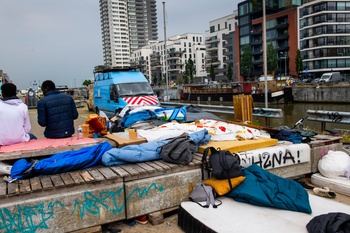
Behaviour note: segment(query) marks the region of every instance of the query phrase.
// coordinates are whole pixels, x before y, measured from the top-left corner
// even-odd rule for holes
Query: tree
[[[245,45],[243,48],[241,59],[240,63],[241,73],[243,76],[247,77],[248,80],[250,80],[250,75],[252,66],[251,55],[250,49],[248,45]]]
[[[196,72],[193,60],[190,58],[189,57],[188,61],[185,62],[185,68],[184,75],[187,76],[188,83],[192,82],[194,78]]]
[[[303,64],[300,50],[298,48],[295,60],[296,70],[296,71],[298,75],[299,77],[299,75],[303,69]]]
[[[275,71],[278,66],[277,53],[272,43],[269,43],[267,47],[267,72],[270,74]]]
[[[153,77],[152,81],[153,85],[158,85],[158,83],[157,76],[155,75],[153,75]]]
[[[93,82],[90,80],[84,80],[83,85],[86,86],[87,86]]]
[[[229,81],[232,81],[233,71],[232,66],[233,65],[229,64],[227,72],[227,76]]]
[[[216,77],[214,69],[214,67],[211,63],[210,68],[210,76],[212,79],[212,81],[214,81]]]

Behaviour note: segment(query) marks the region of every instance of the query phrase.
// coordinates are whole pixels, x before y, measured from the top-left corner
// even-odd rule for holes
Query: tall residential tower
[[[150,41],[158,39],[157,19],[156,4],[156,0],[100,0],[100,14],[102,34],[102,40],[104,60],[104,65],[116,67],[130,67],[130,57],[133,51],[140,48],[145,45],[147,45]]]

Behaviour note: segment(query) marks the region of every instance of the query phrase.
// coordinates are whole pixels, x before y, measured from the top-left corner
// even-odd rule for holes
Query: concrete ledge
[[[0,208],[2,215],[0,222],[0,232],[50,232],[54,233],[61,232],[67,232],[87,228],[94,226],[125,219],[125,201],[123,182],[119,183],[104,185],[92,185],[83,189],[74,191],[64,190],[49,193],[48,196],[44,193],[36,195],[36,194],[31,195],[26,198],[9,198],[1,200]]]

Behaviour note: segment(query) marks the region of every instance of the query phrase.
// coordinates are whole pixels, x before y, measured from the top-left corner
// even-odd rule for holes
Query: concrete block
[[[126,182],[125,183],[126,207],[127,219],[128,219],[151,213],[176,206],[180,205],[181,201],[187,201],[191,191],[196,184],[202,181],[201,178],[201,169],[194,169],[192,170],[185,171],[154,177]]]
[[[313,173],[317,173],[318,171],[318,163],[321,158],[328,153],[329,150],[337,151],[341,151],[343,146],[343,144],[341,143],[333,143],[335,144],[324,145],[311,148],[311,172]]]

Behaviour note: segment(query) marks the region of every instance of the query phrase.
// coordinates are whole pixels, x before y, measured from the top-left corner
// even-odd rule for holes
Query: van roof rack
[[[101,65],[97,66],[95,66],[93,71],[94,75],[96,73],[105,73],[113,71],[126,71],[137,70],[138,68],[137,66],[133,66],[117,67],[113,67]]]

